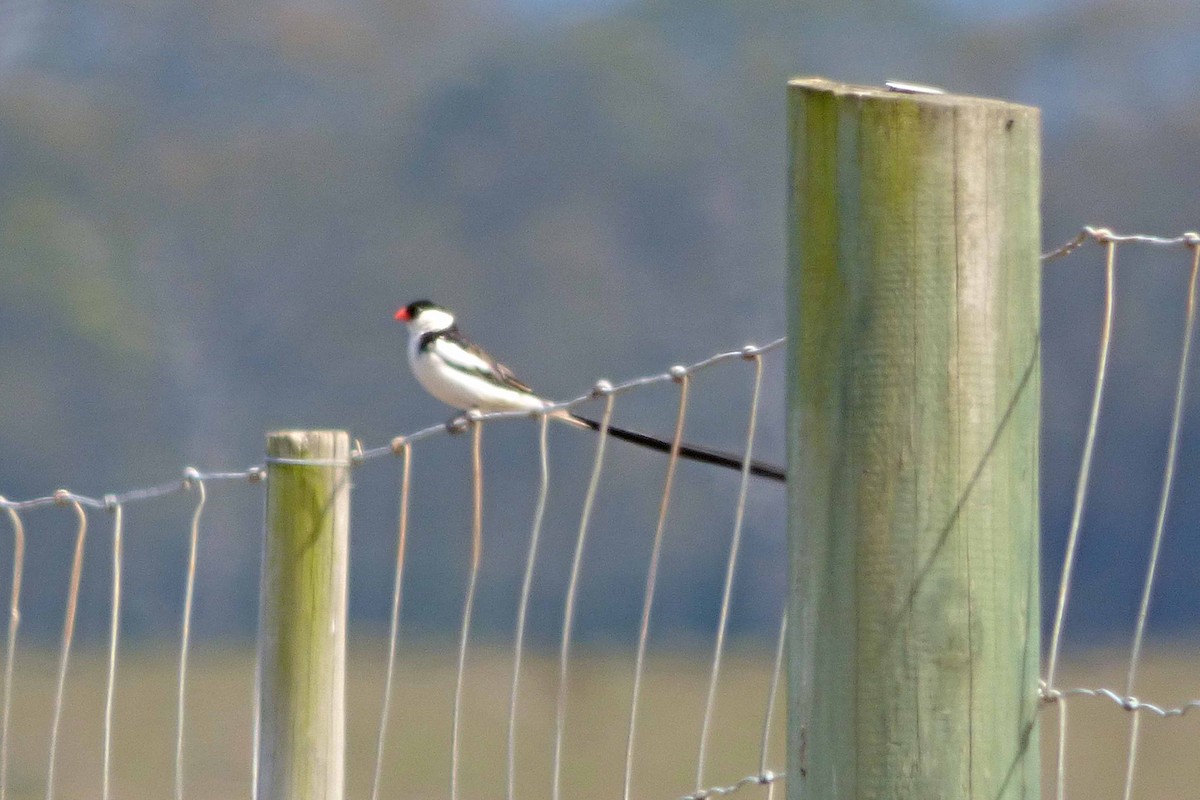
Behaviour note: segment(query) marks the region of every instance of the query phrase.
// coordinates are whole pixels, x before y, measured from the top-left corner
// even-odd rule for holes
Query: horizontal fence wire
[[[641,377],[614,384],[606,380],[599,380],[590,391],[567,401],[547,403],[536,411],[499,411],[482,413],[471,411],[444,423],[429,426],[393,438],[389,444],[365,449],[357,446],[347,461],[326,459],[268,458],[265,462],[301,466],[355,466],[389,455],[400,456],[407,445],[439,435],[463,433],[474,423],[502,420],[535,418],[575,408],[590,401],[619,395],[651,385],[678,381],[683,376],[692,375],[722,363],[738,359],[751,360],[758,356],[783,347],[787,338],[781,337],[761,346],[747,345],[739,350],[719,353],[689,365],[676,366],[665,372]],[[112,511],[119,505],[128,505],[191,490],[194,481],[244,481],[259,483],[266,481],[266,463],[238,471],[206,472],[188,466],[184,471],[182,480],[95,497],[77,494],[62,488],[51,495],[15,501],[0,496],[0,508],[18,511],[77,503],[87,508]]]
[[[704,800],[708,798],[729,795],[746,788],[754,786],[767,786],[773,788],[775,783],[783,780],[785,776],[783,772],[778,773],[767,770],[757,774],[748,776],[732,784],[725,786],[711,787],[697,791],[691,794],[681,796],[678,800]]]
[[[1162,718],[1182,717],[1196,709],[1200,709],[1200,699],[1190,701],[1178,706],[1166,707],[1121,694],[1111,689],[1078,687],[1066,689],[1049,689],[1043,681],[1040,685],[1040,693],[1048,702],[1056,702],[1071,697],[1087,697],[1107,700],[1126,711],[1135,712],[1144,712]]]

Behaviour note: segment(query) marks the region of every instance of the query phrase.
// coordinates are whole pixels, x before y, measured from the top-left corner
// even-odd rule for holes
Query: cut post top
[[[349,454],[349,435],[346,431],[330,430],[278,430],[267,433],[267,453],[269,457],[288,458],[346,458]]]
[[[940,107],[955,107],[965,105],[978,105],[1002,108],[1038,116],[1040,112],[1037,107],[992,98],[950,93],[932,93],[897,90],[882,86],[872,86],[846,83],[819,77],[797,77],[788,81],[789,91],[826,94],[836,97],[856,97],[868,100],[902,103],[915,103],[923,106]]]

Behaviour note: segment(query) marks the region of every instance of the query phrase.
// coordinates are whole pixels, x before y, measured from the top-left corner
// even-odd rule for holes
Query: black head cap
[[[437,308],[436,304],[428,300],[417,300],[398,310],[395,315],[396,320],[407,322],[413,319],[423,311],[432,308]]]

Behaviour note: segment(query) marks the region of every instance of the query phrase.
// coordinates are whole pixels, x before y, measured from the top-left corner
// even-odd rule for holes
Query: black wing
[[[517,378],[511,369],[498,361],[485,351],[465,338],[456,326],[443,331],[428,333],[422,336],[419,344],[420,350],[427,350],[438,345],[439,340],[449,346],[438,349],[438,354],[464,371],[471,372],[519,392],[533,394],[533,390]]]

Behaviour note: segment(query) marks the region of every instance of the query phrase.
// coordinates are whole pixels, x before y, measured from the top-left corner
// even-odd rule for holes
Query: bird
[[[393,316],[395,320],[406,324],[408,330],[407,359],[411,370],[420,385],[436,399],[460,411],[476,410],[480,412],[515,411],[538,412],[549,404],[510,369],[463,335],[452,312],[430,300],[417,300],[398,309]],[[682,458],[736,470],[744,469],[743,459],[734,454],[690,443],[681,443],[677,454]],[[608,425],[607,434],[617,439],[661,452],[671,452],[673,445],[670,441],[629,429]],[[562,409],[551,412],[552,417],[575,427],[599,431],[603,425],[596,420]],[[786,482],[785,468],[752,459],[748,469],[753,476],[780,482]]]

